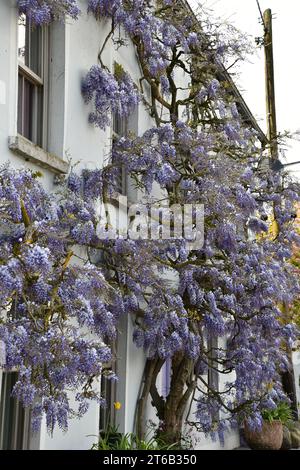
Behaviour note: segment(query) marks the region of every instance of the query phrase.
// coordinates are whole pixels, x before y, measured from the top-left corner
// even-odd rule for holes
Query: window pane
[[[106,402],[106,407],[100,407],[100,416],[99,425],[100,431],[106,431],[109,426],[113,424],[113,400],[112,381],[103,376],[101,379],[101,396],[105,398]]]
[[[42,78],[42,62],[43,56],[42,52],[43,42],[43,30],[41,27],[37,27],[33,28],[28,20],[24,14],[19,16],[18,33],[18,55],[19,61],[28,67],[36,74]]]
[[[29,81],[24,78],[23,95],[23,106],[22,110],[23,118],[23,133],[22,131],[23,136],[29,139],[30,141],[33,138],[32,131],[33,105],[33,86]]]
[[[219,391],[219,374],[217,370],[218,368],[218,363],[214,360],[217,359],[218,343],[218,338],[209,334],[208,339],[208,348],[209,354],[210,360],[209,358],[208,377],[208,388],[209,386],[208,395]],[[213,421],[219,421],[219,411],[216,411],[213,415]]]
[[[23,14],[19,16],[18,31],[18,55],[19,61],[25,65],[25,58],[26,48],[25,44],[26,38],[26,16]]]
[[[18,133],[22,135],[23,133],[23,77],[20,73],[18,76],[18,114],[17,119],[18,117],[17,124],[17,129]]]
[[[217,358],[218,343],[218,339],[214,336],[209,335],[208,340],[208,348],[210,360],[209,362],[208,375],[208,384],[213,390],[217,391],[219,386],[219,375],[217,371],[216,370],[218,365],[215,361]]]
[[[21,74],[19,74],[18,105],[18,132],[31,141],[33,138],[33,125],[33,105],[34,85]]]
[[[28,447],[29,431],[29,410],[23,408],[17,400],[10,395],[17,380],[17,372],[3,372],[0,402],[0,450],[7,450],[14,449],[12,450],[24,449]]]
[[[128,125],[128,121],[127,117],[121,117],[116,113],[114,113],[113,118],[113,131],[117,139],[121,137],[126,136],[127,132]],[[115,188],[116,192],[122,194],[126,194],[126,176],[124,167],[120,167],[115,169]],[[114,157],[112,161],[114,164]]]
[[[36,101],[37,99],[36,108],[36,124],[35,122],[36,136],[35,135],[34,138],[36,144],[42,147],[43,143],[43,104],[44,106],[43,99],[43,87],[36,87]]]
[[[29,26],[27,35],[28,34],[30,38],[30,47],[28,57],[28,65],[31,70],[39,76],[41,77],[43,76],[42,69],[42,60],[43,56],[42,51],[43,37],[43,32],[41,28],[37,28],[33,29]]]
[[[43,87],[33,84],[20,70],[18,82],[18,133],[19,133],[34,143],[41,146],[43,141]]]

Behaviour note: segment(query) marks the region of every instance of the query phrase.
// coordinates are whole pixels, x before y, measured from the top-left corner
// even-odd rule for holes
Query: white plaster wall
[[[203,435],[199,436],[199,442],[195,447],[196,450],[230,450],[238,448],[240,445],[240,441],[238,436],[237,433],[233,432],[229,432],[225,434],[225,439],[224,446],[220,446],[220,442],[218,441],[213,441],[209,438],[207,438]]]
[[[39,450],[87,450],[91,449],[92,445],[97,442],[98,438],[99,418],[99,406],[94,402],[92,401],[88,412],[82,419],[73,419],[69,421],[69,428],[67,432],[63,432],[56,428],[52,436],[47,431],[45,421],[43,421],[40,434]],[[71,395],[70,406],[74,405],[75,410],[77,407],[75,402]]]
[[[65,132],[65,150],[74,162],[81,161],[80,167],[88,168],[92,168],[96,166],[102,166],[105,154],[108,154],[110,142],[110,128],[105,131],[96,128],[88,123],[88,115],[92,108],[84,103],[81,93],[81,81],[92,65],[97,64],[97,58],[101,43],[108,31],[108,28],[95,21],[93,17],[82,14],[77,22],[66,25],[66,64],[65,68],[66,78],[66,95],[65,99],[66,105]],[[83,12],[86,6],[82,5]]]

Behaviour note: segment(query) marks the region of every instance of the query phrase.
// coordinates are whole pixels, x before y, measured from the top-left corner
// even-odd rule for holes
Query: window
[[[113,127],[112,131],[113,141],[127,135],[134,137],[138,135],[138,106],[136,106],[132,113],[127,117],[121,117],[114,113],[113,118]],[[131,182],[129,177],[124,167],[119,167],[116,182],[116,192],[127,196],[133,198]]]
[[[100,406],[99,429],[100,432],[105,432],[109,427],[115,425],[115,411],[114,404],[116,401],[116,381],[109,378],[106,374],[111,372],[115,374],[116,372],[116,365],[115,360],[110,361],[112,362],[106,363],[103,367],[103,373],[100,379],[100,385],[101,397],[105,399],[106,403],[106,407]],[[111,341],[110,346],[114,357],[117,353],[118,335],[116,339]]]
[[[208,354],[210,358],[209,361],[207,382],[209,390],[208,389],[208,394],[212,394],[214,392],[219,392],[219,374],[217,370],[218,368],[218,364],[216,361],[217,357],[218,345],[218,338],[209,334],[207,342],[208,348]],[[219,422],[219,412],[216,412],[213,417],[214,421]]]
[[[30,426],[30,410],[22,406],[18,400],[11,396],[12,391],[17,379],[17,372],[2,372],[2,381],[0,401],[0,450],[24,450],[29,448]]]
[[[132,137],[138,135],[138,106],[136,106],[129,116],[125,116],[121,117],[115,112],[112,117],[112,142],[116,141],[121,138],[129,134]],[[118,193],[129,197],[132,189],[130,184],[130,180],[124,166],[122,166],[115,170],[115,174],[116,176],[115,180],[116,185],[115,190]],[[114,66],[118,65],[116,62]],[[111,161],[114,163],[114,160]]]
[[[113,119],[113,142],[126,135],[128,131],[128,117],[120,117],[114,112]],[[123,166],[117,169],[116,176],[116,185],[115,189],[117,193],[125,195],[127,192],[127,177],[126,172]]]
[[[217,338],[213,336],[209,336],[208,341],[208,349],[210,358],[209,362],[208,373],[208,384],[211,389],[217,391],[219,386],[219,375],[216,369],[217,369],[217,364],[215,360],[217,357],[218,344],[218,340]]]
[[[47,126],[46,119],[47,93],[48,59],[48,29],[45,27],[32,27],[26,16],[23,14],[19,16],[18,29],[18,120],[17,125],[18,133],[41,147],[47,146],[46,138],[47,140],[46,130]]]
[[[100,432],[105,432],[109,427],[114,425],[115,417],[115,413],[114,402],[116,401],[115,397],[116,391],[115,381],[111,380],[104,376],[101,376],[101,395],[106,401],[106,407],[100,407],[100,413],[99,426]]]
[[[163,366],[162,371],[162,391],[161,395],[165,398],[169,395],[171,385],[172,371],[172,359],[169,357],[167,357]]]

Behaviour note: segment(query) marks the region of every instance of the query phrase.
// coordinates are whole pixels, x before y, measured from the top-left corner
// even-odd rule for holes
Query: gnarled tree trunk
[[[181,443],[184,414],[187,405],[195,388],[196,382],[193,376],[193,361],[181,353],[176,355],[172,359],[172,373],[169,393],[167,397],[162,397],[158,390],[156,385],[157,377],[164,363],[162,359],[148,359],[146,364],[144,378],[144,383],[140,399],[139,399],[137,411],[137,434],[140,439],[145,436],[145,408],[150,395],[151,397],[151,402],[155,409],[160,424],[157,430],[157,438],[167,444]]]

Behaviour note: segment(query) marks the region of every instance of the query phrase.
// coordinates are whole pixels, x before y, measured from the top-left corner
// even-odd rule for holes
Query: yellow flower
[[[116,410],[120,410],[122,406],[123,405],[119,402],[114,402],[114,407]]]

